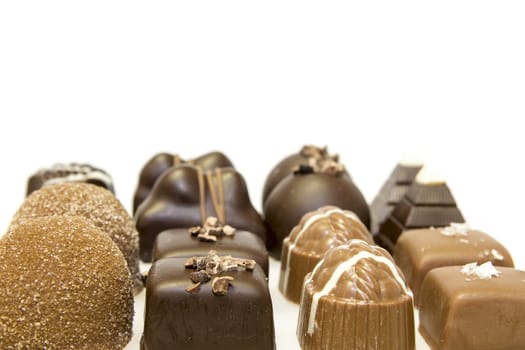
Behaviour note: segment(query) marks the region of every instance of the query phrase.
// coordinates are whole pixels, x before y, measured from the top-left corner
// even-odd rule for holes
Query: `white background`
[[[27,177],[40,167],[67,161],[89,162],[108,170],[114,177],[118,196],[129,209],[140,168],[155,153],[167,150],[188,158],[216,149],[228,154],[247,181],[253,202],[260,209],[260,195],[265,176],[277,161],[308,143],[328,145],[330,150],[338,153],[367,199],[371,200],[400,157],[407,153],[414,154],[442,172],[469,224],[496,237],[510,249],[519,268],[525,269],[523,250],[525,200],[523,154],[525,147],[523,120],[525,113],[525,8],[521,1],[441,1],[436,3],[408,2],[328,2],[244,1],[180,2],[22,2],[0,3],[0,232],[4,232],[12,215],[23,199]]]

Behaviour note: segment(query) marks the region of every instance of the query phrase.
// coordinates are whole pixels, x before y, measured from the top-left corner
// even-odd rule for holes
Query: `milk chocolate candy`
[[[460,223],[464,222],[464,218],[458,208],[451,192],[446,183],[442,180],[428,180],[424,178],[425,170],[424,166],[418,174],[415,181],[409,188],[402,200],[397,204],[392,212],[380,226],[378,235],[374,236],[376,242],[390,252],[393,252],[394,246],[402,232],[411,229],[423,228],[432,226],[437,227],[445,226],[452,222]]]
[[[419,317],[420,323],[419,330],[432,349],[450,350],[507,349],[525,349],[525,272],[505,267],[495,267],[488,262],[480,266],[475,263],[464,266],[450,266],[433,269],[426,276],[421,287]]]
[[[265,241],[266,237],[266,231],[262,219],[251,204],[246,185],[242,176],[232,168],[218,168],[204,172],[201,168],[189,165],[181,165],[167,170],[157,181],[150,194],[137,211],[135,215],[137,229],[139,233],[140,245],[140,253],[142,261],[151,261],[151,252],[154,240],[161,231],[174,228],[188,228],[193,226],[202,225],[208,216],[216,216],[221,223],[226,223],[240,230],[245,230],[255,234]]]
[[[403,272],[414,294],[415,305],[418,306],[420,287],[425,275],[434,268],[445,266],[462,265],[473,262],[483,263],[489,261],[498,266],[513,267],[513,262],[508,250],[493,238],[483,232],[469,229],[466,224],[453,223],[449,226],[440,228],[431,228],[405,231],[399,238],[395,246],[394,255],[395,262]]]
[[[311,273],[307,275],[304,282],[297,334],[302,349],[336,349],[340,350],[361,349],[415,349],[414,318],[412,296],[400,270],[396,267],[391,257],[386,250],[359,240],[354,240],[349,243],[330,249],[324,256]]]
[[[99,186],[108,190],[113,193],[115,192],[112,177],[102,169],[96,168],[88,164],[70,163],[68,164],[56,164],[49,168],[41,169],[30,177],[27,184],[27,195],[28,195],[46,185],[58,184],[66,182],[81,182],[88,183]]]
[[[325,252],[329,249],[348,242],[352,239],[361,239],[373,245],[373,239],[367,229],[353,212],[348,211],[332,206],[324,206],[303,216],[297,226],[292,229],[290,236],[284,239],[281,261],[281,267],[279,283],[279,290],[291,301],[299,304],[304,278],[307,273],[311,272],[315,266],[321,259]]]
[[[371,221],[371,232],[374,236],[377,234],[380,226],[390,214],[394,208],[402,199],[406,193],[409,187],[413,182],[418,172],[422,167],[421,163],[410,161],[402,161],[395,167],[387,181],[383,185],[378,193],[370,205]]]
[[[144,329],[141,350],[183,349],[193,350],[202,349],[230,350],[235,349],[258,350],[275,350],[275,345],[272,304],[265,275],[259,266],[255,265],[253,270],[223,272],[215,275],[211,274],[209,282],[192,282],[201,275],[194,272],[201,272],[204,277],[208,270],[195,271],[187,259],[177,258],[168,258],[157,261],[152,265],[147,282]]]
[[[301,165],[307,165],[322,161],[330,160],[338,162],[339,158],[338,154],[329,154],[327,147],[323,147],[323,148],[312,145],[305,145],[299,152],[291,155],[282,160],[272,169],[265,182],[263,190],[263,205],[265,204],[266,200],[272,191],[276,186],[280,182],[290,174],[291,174]],[[344,176],[350,179],[349,174],[345,172]]]
[[[161,232],[155,240],[152,253],[152,260],[154,261],[165,258],[177,257],[180,258],[188,258],[195,256],[206,255],[208,251],[213,249],[220,255],[229,255],[251,259],[255,260],[267,276],[269,270],[268,253],[264,243],[261,238],[251,232],[235,229],[232,234],[210,234],[212,237],[199,232],[199,230],[205,231],[203,227],[194,227],[189,229],[172,229]]]
[[[215,151],[200,156],[194,159],[188,160],[183,160],[178,154],[161,153],[157,154],[146,163],[142,169],[139,178],[139,182],[134,196],[133,207],[133,213],[135,213],[138,207],[145,199],[151,191],[155,182],[162,174],[165,171],[173,166],[184,164],[192,164],[200,167],[204,170],[212,170],[218,167],[233,167],[232,163],[223,153]]]
[[[323,206],[328,205],[336,206],[344,210],[349,210],[355,213],[364,224],[369,227],[370,219],[368,206],[363,196],[357,187],[344,173],[343,164],[328,160],[320,166],[301,165],[294,173],[289,175],[276,186],[267,199],[263,209],[266,224],[268,231],[268,246],[273,256],[280,260],[283,239],[288,236],[294,226],[298,224],[302,216]]]

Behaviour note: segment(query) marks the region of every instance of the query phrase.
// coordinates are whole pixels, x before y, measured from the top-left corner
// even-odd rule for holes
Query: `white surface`
[[[245,177],[254,203],[259,208],[264,177],[279,159],[299,149],[304,142],[327,146],[338,153],[369,202],[402,155],[410,152],[439,170],[444,176],[471,226],[493,235],[511,250],[517,266],[525,270],[523,214],[525,194],[523,156],[525,145],[521,123],[525,114],[525,14],[523,1],[357,2],[271,1],[255,2],[243,1],[188,1],[184,2],[96,1],[0,2],[0,230],[4,231],[24,196],[26,178],[39,167],[66,161],[90,162],[107,170],[114,178],[118,196],[129,209],[140,168],[155,152],[173,151],[190,158],[213,149],[225,151]],[[276,329],[279,341],[296,341],[284,327],[289,323],[277,317]]]

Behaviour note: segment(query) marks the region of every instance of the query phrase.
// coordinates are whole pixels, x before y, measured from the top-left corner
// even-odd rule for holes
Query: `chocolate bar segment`
[[[196,287],[197,283],[192,282],[191,275],[195,270],[184,267],[187,259],[175,258],[157,260],[152,266],[148,276],[146,295],[144,330],[141,350],[184,349],[205,349],[228,350],[235,349],[258,350],[275,350],[275,344],[272,305],[265,275],[260,267],[256,265],[253,270],[224,272],[217,276],[222,278],[215,281],[215,294],[213,290],[213,279]],[[224,296],[219,293],[226,285],[227,289]]]
[[[212,170],[216,168],[229,167],[233,167],[232,162],[221,152],[214,151],[200,156],[194,159],[186,160],[182,159],[178,154],[160,153],[152,157],[144,166],[141,171],[139,178],[139,182],[134,196],[133,207],[133,213],[135,213],[139,205],[144,201],[151,191],[156,181],[165,171],[173,166],[177,166],[183,164],[190,164],[201,167],[204,170]]]
[[[237,229],[251,232],[266,240],[266,230],[261,218],[251,203],[246,185],[242,176],[232,168],[218,168],[208,171],[189,165],[181,165],[169,169],[158,179],[149,196],[138,209],[135,215],[136,224],[140,240],[140,254],[143,261],[151,261],[151,252],[155,238],[162,231],[175,228],[188,228],[193,226],[202,225],[208,216],[216,216],[221,223],[227,223]]]
[[[471,267],[452,266],[433,269],[426,276],[421,287],[419,316],[420,324],[419,330],[432,349],[453,350],[461,349],[465,350],[490,349],[525,349],[525,317],[525,272],[505,267],[495,267],[486,265],[482,267],[478,266]]]
[[[418,304],[420,287],[425,275],[434,268],[445,266],[462,265],[473,262],[483,263],[489,261],[498,266],[513,267],[513,261],[507,249],[493,238],[483,232],[469,229],[467,225],[454,223],[447,227],[410,230],[403,233],[397,241],[394,252],[394,258],[397,264],[403,272],[414,294],[416,307]]]

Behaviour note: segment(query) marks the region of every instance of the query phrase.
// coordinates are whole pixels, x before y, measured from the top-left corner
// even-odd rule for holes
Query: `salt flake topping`
[[[467,223],[455,223],[451,222],[450,225],[440,230],[440,233],[445,236],[467,236],[469,229],[469,227]]]
[[[492,264],[493,263],[489,261],[479,265],[475,262],[464,265],[461,270],[461,273],[467,276],[467,280],[478,280],[476,279],[487,280],[493,277],[497,277],[501,275],[501,272],[497,270]]]

